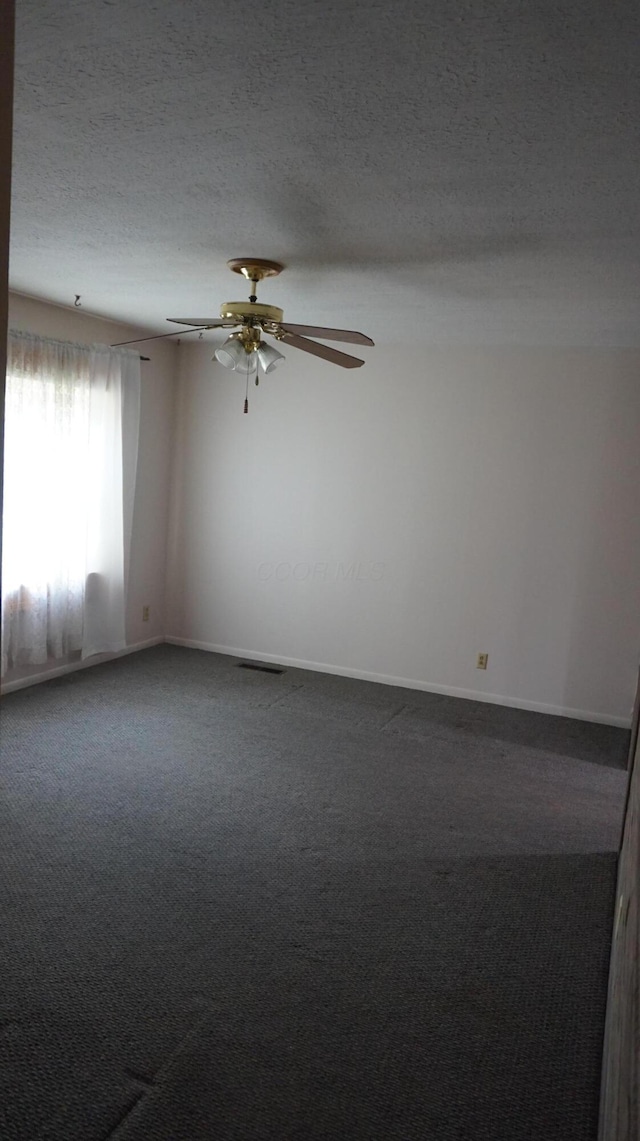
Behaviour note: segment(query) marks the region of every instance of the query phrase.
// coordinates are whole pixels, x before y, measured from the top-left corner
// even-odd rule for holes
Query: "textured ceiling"
[[[245,296],[244,283],[225,269],[226,258],[249,254],[285,261],[288,272],[262,288],[261,299],[283,306],[288,320],[357,327],[384,342],[415,331],[430,342],[621,345],[640,344],[640,227],[638,181],[640,150],[640,10],[636,0],[407,0],[360,3],[349,0],[267,0],[263,3],[151,0],[18,0],[11,283],[14,289],[70,305],[79,292],[86,310],[166,331],[166,316],[217,315],[221,301]]]

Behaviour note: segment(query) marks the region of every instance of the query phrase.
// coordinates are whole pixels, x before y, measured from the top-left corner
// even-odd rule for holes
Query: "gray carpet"
[[[228,1139],[352,1139],[372,1141],[592,1141],[596,1136],[598,1086],[617,848],[625,784],[626,733],[621,730],[301,671],[272,675],[240,670],[232,659],[166,645],[5,697],[3,719],[2,994],[0,1012],[0,1136],[6,1141],[224,1141]]]

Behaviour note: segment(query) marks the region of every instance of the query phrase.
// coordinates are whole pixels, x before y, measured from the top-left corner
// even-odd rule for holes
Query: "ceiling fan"
[[[242,325],[241,333],[235,335],[244,347],[247,355],[254,353],[260,340],[260,330],[277,339],[347,368],[360,367],[365,361],[306,339],[310,337],[372,346],[374,342],[368,337],[356,331],[283,323],[283,310],[275,306],[258,303],[256,292],[258,283],[268,277],[277,276],[285,268],[279,263],[270,260],[237,258],[226,262],[230,269],[250,282],[254,286],[247,302],[226,302],[221,306],[220,317],[212,319],[176,318],[167,319],[175,323],[190,325],[206,329]]]
[[[168,318],[170,322],[193,327],[181,333],[221,328],[236,329],[214,353],[214,358],[223,366],[245,375],[255,377],[255,384],[259,383],[259,368],[266,374],[272,372],[285,358],[272,346],[262,340],[263,334],[345,368],[356,368],[365,364],[362,359],[322,344],[310,338],[373,346],[373,339],[357,331],[293,324],[283,321],[283,309],[257,302],[257,286],[263,279],[280,274],[284,266],[278,262],[254,258],[236,258],[226,262],[230,269],[252,283],[252,291],[247,301],[235,301],[222,303],[219,318]],[[245,398],[245,412],[248,412],[248,398]]]

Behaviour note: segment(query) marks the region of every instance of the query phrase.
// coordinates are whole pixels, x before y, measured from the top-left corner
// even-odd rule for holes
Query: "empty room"
[[[640,229],[637,194],[640,14],[631,0],[539,3],[242,3],[154,0],[19,0],[2,8],[1,202],[4,406],[2,566],[0,1137],[15,1141],[636,1141],[640,1130],[638,1012],[640,801],[637,735],[640,652]]]

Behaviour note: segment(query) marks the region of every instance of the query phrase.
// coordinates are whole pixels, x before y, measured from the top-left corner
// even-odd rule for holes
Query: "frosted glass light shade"
[[[235,367],[235,371],[243,375],[252,375],[256,373],[257,367],[256,352],[254,351],[248,354],[243,348],[242,352],[242,356]]]
[[[284,359],[284,356],[271,346],[261,341],[256,353],[260,364],[265,374],[272,372]]]
[[[214,358],[225,367],[231,369],[236,369],[246,355],[243,345],[237,333],[234,333],[214,352]]]

